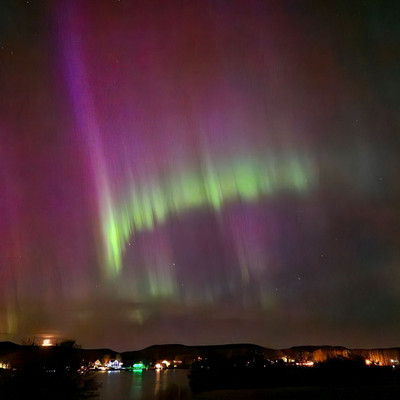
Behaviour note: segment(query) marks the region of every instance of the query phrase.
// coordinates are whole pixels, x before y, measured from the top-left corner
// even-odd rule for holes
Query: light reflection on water
[[[141,372],[121,371],[106,371],[96,373],[95,378],[102,385],[99,390],[97,399],[102,400],[146,400],[163,398],[167,399],[171,398],[185,400],[189,400],[193,399],[188,383],[188,370],[150,370]]]
[[[142,382],[143,372],[141,371],[133,371],[134,379],[132,379],[131,394],[130,398],[133,399],[140,399],[142,394]]]

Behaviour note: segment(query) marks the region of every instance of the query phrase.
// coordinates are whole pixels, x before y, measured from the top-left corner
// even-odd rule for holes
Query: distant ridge
[[[342,346],[324,345],[319,346],[313,345],[307,345],[303,346],[294,346],[289,348],[292,350],[309,351],[311,352],[319,349],[330,350],[334,349],[343,350],[350,350],[347,348]]]
[[[273,360],[307,360],[317,362],[321,362],[331,358],[345,358],[360,357],[373,360],[382,365],[389,365],[393,360],[400,362],[400,347],[367,349],[351,349],[341,346],[322,345],[318,346],[313,345],[295,346],[284,349],[272,349],[249,343],[237,343],[218,345],[211,345],[189,346],[181,344],[156,344],[143,349],[118,353],[111,349],[106,348],[98,349],[89,349],[73,348],[67,349],[57,346],[45,348],[29,345],[19,345],[9,341],[0,343],[0,362],[9,362],[14,365],[26,362],[27,358],[43,356],[44,352],[48,355],[67,357],[77,363],[83,360],[87,363],[106,359],[114,359],[119,355],[126,366],[141,361],[147,363],[154,363],[161,360],[178,360],[187,366],[199,358],[208,357],[224,358],[229,359],[235,357],[261,357]]]
[[[24,346],[19,345],[9,341],[3,341],[5,342],[0,342],[0,355],[7,354],[17,351]]]

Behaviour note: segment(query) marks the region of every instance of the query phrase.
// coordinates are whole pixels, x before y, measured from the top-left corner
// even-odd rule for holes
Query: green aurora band
[[[242,157],[215,164],[208,159],[200,168],[194,168],[186,172],[175,174],[170,174],[154,181],[147,185],[132,185],[127,195],[120,201],[113,201],[104,208],[102,214],[102,226],[106,255],[106,274],[109,278],[118,277],[123,265],[123,254],[128,243],[136,232],[155,229],[157,225],[163,224],[171,217],[197,208],[208,207],[218,214],[224,205],[240,201],[247,203],[255,202],[263,198],[270,197],[277,193],[285,190],[300,194],[308,191],[315,180],[315,170],[309,158],[295,154],[286,154],[282,156],[270,155],[258,159],[254,157]]]

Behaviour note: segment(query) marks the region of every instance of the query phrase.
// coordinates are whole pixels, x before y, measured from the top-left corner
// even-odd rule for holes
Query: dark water
[[[193,398],[188,385],[188,370],[164,370],[162,371],[152,370],[140,372],[120,371],[108,371],[96,373],[95,378],[101,385],[97,399],[102,400],[139,400],[162,399],[173,399],[190,400]]]

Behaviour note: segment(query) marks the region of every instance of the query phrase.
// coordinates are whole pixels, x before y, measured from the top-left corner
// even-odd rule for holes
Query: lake
[[[172,399],[191,400],[193,397],[190,390],[187,376],[190,371],[181,369],[169,369],[165,370],[146,370],[142,372],[120,371],[112,371],[96,372],[95,377],[96,381],[102,385],[98,392],[99,396],[97,399],[102,400],[146,400],[162,398],[163,399]]]
[[[352,400],[358,397],[367,400],[398,398],[399,384],[372,386],[322,386],[276,387],[261,389],[233,390],[224,390],[199,393],[193,397],[188,384],[188,370],[181,370],[166,370],[160,371],[150,370],[140,373],[121,371],[95,372],[95,379],[103,385],[98,392],[99,396],[93,399],[106,400],[249,400],[264,400],[268,398],[280,400],[294,400],[305,399],[309,400],[334,399]]]

